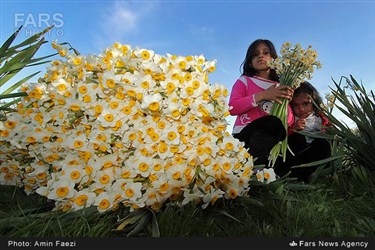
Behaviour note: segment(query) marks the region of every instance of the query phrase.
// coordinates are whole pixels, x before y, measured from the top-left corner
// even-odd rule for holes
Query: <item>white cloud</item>
[[[205,35],[212,35],[216,32],[215,31],[212,27],[205,26],[195,27],[197,26],[194,26],[190,27],[190,32],[191,30],[192,34],[200,36]]]
[[[107,10],[104,18],[103,27],[105,32],[109,32],[113,35],[117,36],[121,36],[126,34],[131,31],[136,29],[139,19],[140,14],[133,8],[131,8],[130,4],[126,2],[115,2],[111,8]]]
[[[198,37],[203,40],[203,41],[212,43],[215,42],[215,30],[213,27],[205,26],[190,26],[190,31],[193,36]]]
[[[119,1],[115,1],[107,8],[102,10],[102,14],[99,18],[100,26],[99,30],[95,36],[97,40],[97,46],[103,47],[113,43],[113,42],[118,41],[120,42],[132,35],[136,33],[142,26],[147,18],[154,13],[154,10],[157,6],[157,2],[139,2]]]

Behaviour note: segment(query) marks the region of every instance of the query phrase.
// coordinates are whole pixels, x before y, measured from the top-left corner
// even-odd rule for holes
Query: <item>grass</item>
[[[366,180],[360,178],[354,169],[342,174],[334,181],[329,177],[320,178],[315,185],[308,185],[290,182],[285,182],[275,186],[268,185],[253,187],[252,192],[252,200],[241,198],[229,201],[222,200],[206,209],[191,205],[180,208],[172,206],[163,207],[161,211],[155,214],[161,237],[302,237],[355,237],[370,236],[375,234],[375,219],[373,215],[375,206],[375,187],[373,177],[369,176]],[[130,212],[124,207],[110,213],[100,214],[93,208],[70,213],[50,212],[54,205],[44,198],[36,195],[28,196],[16,188],[7,186],[0,186],[2,196],[0,215],[0,235],[14,237],[126,237],[130,231],[136,227],[136,223],[130,224],[127,230],[115,230],[120,223],[119,219],[124,218]],[[152,223],[148,223],[131,236],[138,237],[152,237],[150,228]]]

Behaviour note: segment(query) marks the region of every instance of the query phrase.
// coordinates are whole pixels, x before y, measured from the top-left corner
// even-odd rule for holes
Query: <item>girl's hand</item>
[[[293,128],[295,130],[299,131],[304,129],[306,124],[306,120],[305,118],[301,118],[299,119],[294,123]]]
[[[294,91],[291,87],[281,85],[276,87],[276,85],[274,85],[264,91],[263,94],[264,100],[272,100],[281,104],[282,103],[281,99],[284,98],[290,101],[292,99]]]

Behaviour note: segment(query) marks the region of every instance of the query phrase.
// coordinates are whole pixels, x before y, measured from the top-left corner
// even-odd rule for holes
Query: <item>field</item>
[[[332,156],[326,160],[307,164],[320,166],[314,178],[308,185],[287,177],[281,178],[268,184],[250,181],[249,197],[236,196],[231,199],[220,199],[205,209],[191,202],[182,207],[174,206],[173,199],[158,210],[147,209],[137,209],[133,212],[129,212],[129,207],[119,206],[112,210],[100,214],[95,206],[72,212],[53,211],[54,201],[34,193],[28,195],[20,188],[9,185],[0,185],[0,235],[4,237],[169,237],[344,237],[366,237],[373,236],[375,232],[375,219],[374,215],[375,201],[375,117],[374,113],[375,99],[372,91],[369,92],[351,76],[342,78],[339,83],[334,82],[332,97],[329,101],[331,108],[322,109],[333,125],[322,136],[331,142]],[[27,41],[33,45],[24,50],[20,55],[14,57],[20,51],[8,48],[12,40],[0,49],[5,52],[1,58],[1,63],[13,57],[17,59],[13,63],[3,64],[1,70],[6,73],[2,79],[2,84],[13,77],[14,72],[31,63],[35,63],[40,60],[30,60],[43,42],[39,36]],[[357,125],[351,129],[331,114],[333,106],[338,109]],[[20,99],[3,104],[0,108],[2,124],[13,113],[12,106]],[[21,80],[11,89],[1,94],[1,99],[26,96],[26,93],[11,94],[13,90],[20,86]],[[73,117],[72,127],[76,127],[82,121],[81,117]],[[2,142],[2,156],[13,152],[7,152],[7,142]],[[27,58],[21,66],[16,62],[21,55]],[[11,130],[15,127],[15,122],[8,122],[6,126]],[[21,151],[21,161],[30,159]],[[1,178],[7,174],[8,168],[4,169]],[[79,109],[76,113],[83,116]],[[29,141],[31,146],[36,141]],[[148,59],[149,55],[141,54]],[[87,128],[86,133],[92,132]]]

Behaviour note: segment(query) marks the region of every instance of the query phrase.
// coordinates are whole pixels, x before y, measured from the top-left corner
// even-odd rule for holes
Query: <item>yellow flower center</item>
[[[154,170],[156,171],[160,171],[162,169],[162,165],[157,163],[157,164],[154,165]]]
[[[103,199],[99,204],[99,206],[98,204],[99,208],[103,209],[107,209],[110,205],[110,203],[107,199]]]
[[[176,180],[180,179],[181,173],[179,172],[177,172],[173,174],[172,177],[175,181]]]
[[[107,79],[106,82],[106,86],[107,84],[108,88],[114,88],[115,86],[115,81],[112,79]]]
[[[190,96],[194,94],[194,88],[190,87],[187,87],[186,89],[186,93]]]
[[[59,198],[63,198],[67,196],[69,192],[69,191],[68,187],[60,187],[56,189],[56,194]]]
[[[150,58],[150,54],[147,50],[143,50],[145,51],[142,51],[141,56],[144,60],[148,60]]]
[[[177,136],[175,132],[169,132],[168,135],[168,139],[170,140],[174,140]]]
[[[72,111],[79,111],[80,110],[80,106],[77,104],[72,104],[70,108]]]
[[[81,175],[79,171],[72,171],[70,175],[70,177],[74,180],[78,179],[80,176]]]
[[[100,177],[100,183],[105,184],[107,184],[110,180],[110,179],[109,175],[105,174],[104,175]]]
[[[78,88],[78,92],[82,94],[88,93],[87,92],[88,90],[86,86],[81,86]]]
[[[109,106],[111,109],[117,109],[119,107],[119,103],[117,102],[111,102]]]
[[[7,121],[6,120],[5,125],[8,129],[12,129],[16,127],[16,122],[12,121]]]
[[[111,114],[106,114],[104,117],[104,119],[108,122],[112,122],[114,120],[114,116]]]
[[[151,104],[150,102],[149,109],[152,111],[157,111],[158,110],[160,106],[158,102],[152,102]]]
[[[81,148],[84,144],[82,141],[78,140],[74,142],[73,146],[76,148]]]
[[[143,163],[143,162],[139,164],[139,170],[142,172],[146,172],[149,168],[148,164],[147,163]]]
[[[130,197],[130,198],[134,196],[134,190],[130,188],[125,191],[126,196]]]
[[[228,142],[228,144],[227,142],[225,146],[226,148],[226,149],[230,151],[233,150],[234,146],[233,143]]]
[[[88,196],[84,194],[81,195],[80,195],[76,198],[75,202],[78,206],[82,206],[87,202],[88,198]]]
[[[170,94],[172,92],[175,90],[175,86],[172,82],[168,82],[166,86],[166,88]]]

